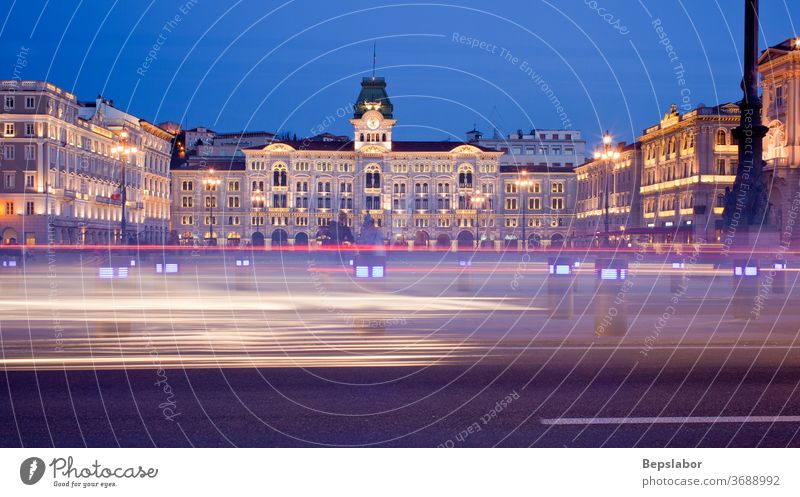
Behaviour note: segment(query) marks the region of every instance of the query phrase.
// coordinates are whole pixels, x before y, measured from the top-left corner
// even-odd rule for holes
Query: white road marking
[[[541,424],[566,426],[571,425],[612,425],[635,424],[705,424],[728,423],[800,423],[800,416],[700,416],[698,417],[646,417],[572,418],[541,419]]]

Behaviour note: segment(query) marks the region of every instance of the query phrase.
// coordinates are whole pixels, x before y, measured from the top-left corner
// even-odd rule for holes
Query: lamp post
[[[526,226],[526,216],[527,208],[526,199],[523,193],[524,190],[534,183],[527,178],[527,170],[523,170],[519,173],[518,178],[515,182],[518,188],[519,192],[520,201],[522,209],[522,243],[523,248],[527,249]]]
[[[258,214],[259,210],[264,208],[266,199],[266,197],[260,189],[258,189],[253,191],[251,198],[251,202],[255,213],[254,219],[258,219]],[[259,232],[260,223],[256,222],[256,232]],[[252,241],[252,234],[251,239]]]
[[[476,249],[480,248],[479,214],[481,205],[485,202],[486,198],[476,189],[471,196],[471,202],[475,211],[475,217]]]
[[[604,199],[604,227],[606,246],[610,243],[609,231],[610,227],[609,212],[609,179],[613,172],[613,161],[618,159],[620,155],[618,151],[612,149],[613,138],[607,131],[603,136],[603,149],[595,151],[594,158],[601,161],[606,166],[603,172],[605,179],[605,183],[603,195]]]
[[[216,198],[215,194],[217,186],[221,183],[220,179],[214,176],[215,172],[215,169],[210,169],[207,176],[202,181],[207,191],[210,191],[209,202],[209,244],[214,244],[214,238],[213,227],[214,223],[213,214],[213,205]]]
[[[126,244],[126,237],[127,221],[126,217],[127,187],[126,179],[127,171],[127,164],[131,156],[137,152],[137,147],[129,147],[129,136],[126,130],[120,133],[120,145],[112,148],[112,152],[118,154],[122,166],[121,170],[120,193],[121,197],[120,244]]]

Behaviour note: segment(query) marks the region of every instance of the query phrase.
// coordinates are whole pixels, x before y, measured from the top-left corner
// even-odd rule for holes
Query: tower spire
[[[376,42],[375,40],[373,47],[373,62],[372,79],[374,80],[376,76]]]

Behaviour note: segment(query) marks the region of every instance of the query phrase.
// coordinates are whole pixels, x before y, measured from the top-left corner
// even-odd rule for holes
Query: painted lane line
[[[635,417],[587,418],[568,418],[540,419],[541,424],[546,425],[568,426],[573,425],[613,425],[636,424],[705,424],[728,423],[800,423],[800,416],[701,416],[699,417]]]

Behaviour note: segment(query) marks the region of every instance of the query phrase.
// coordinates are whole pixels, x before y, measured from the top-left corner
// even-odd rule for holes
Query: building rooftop
[[[518,174],[522,172],[531,173],[574,173],[574,168],[570,166],[560,166],[556,167],[537,165],[501,165],[499,172],[503,174]]]
[[[467,145],[478,149],[485,152],[493,152],[497,153],[498,151],[471,143],[442,141],[392,141],[392,152],[449,152],[460,146]],[[354,152],[354,141],[341,142],[331,141],[291,140],[273,141],[272,144],[286,144],[297,150],[312,151],[329,151]],[[255,146],[244,148],[244,150],[262,150],[266,145]]]
[[[219,171],[245,171],[245,158],[240,156],[233,157],[191,157],[186,159],[173,162],[170,168],[173,171],[194,171],[212,169]]]

